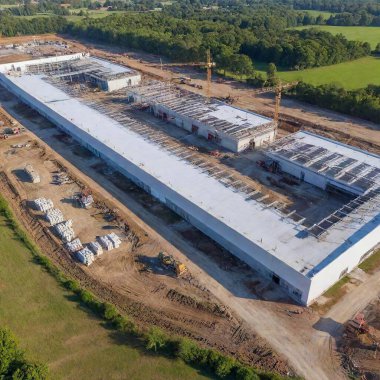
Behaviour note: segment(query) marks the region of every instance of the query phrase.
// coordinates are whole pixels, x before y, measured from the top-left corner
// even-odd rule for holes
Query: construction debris
[[[25,169],[24,169],[28,177],[32,183],[40,183],[40,177],[37,171],[36,172],[32,165],[28,164],[29,165],[26,165]]]

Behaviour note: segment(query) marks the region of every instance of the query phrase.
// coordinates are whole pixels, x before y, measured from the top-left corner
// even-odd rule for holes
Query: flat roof
[[[270,129],[274,129],[273,119],[268,118],[250,111],[241,109],[222,102],[215,99],[208,100],[204,97],[200,95],[155,81],[132,88],[129,92],[141,97],[143,102],[155,105],[160,105],[170,110],[183,117],[198,121],[208,126],[210,130],[214,129],[216,132],[220,132],[233,138],[238,139],[264,134]]]
[[[361,193],[365,193],[375,188],[380,187],[380,156],[359,149],[327,138],[304,131],[301,131],[288,136],[271,145],[269,152],[272,157],[275,156],[299,166],[306,168],[335,182],[341,183],[346,187],[354,189]]]
[[[257,260],[258,258],[251,252],[253,247],[243,239],[236,240],[236,236],[222,226],[224,224],[267,252],[269,255],[277,258],[306,277],[312,277],[314,273],[326,265],[380,225],[380,204],[378,196],[372,208],[364,204],[354,209],[350,215],[332,226],[324,238],[319,239],[305,232],[305,227],[298,224],[278,210],[255,200],[249,199],[247,195],[227,187],[220,182],[197,167],[164,149],[162,146],[148,140],[105,115],[73,98],[36,75],[12,76],[5,76],[15,85],[75,125],[85,133],[92,136],[117,153],[118,164],[123,165],[123,157],[131,162],[215,218],[207,221],[208,227],[226,239],[235,243],[244,251]]]
[[[123,73],[136,73],[136,71],[130,68],[99,58],[97,57],[91,56],[87,59],[89,59],[94,62],[96,62],[102,66],[107,69],[112,73],[116,74]]]

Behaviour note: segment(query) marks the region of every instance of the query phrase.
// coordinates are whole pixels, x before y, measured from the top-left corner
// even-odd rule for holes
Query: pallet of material
[[[50,209],[46,212],[45,216],[46,220],[53,226],[64,221],[64,217],[60,209]]]
[[[100,244],[105,250],[109,251],[113,249],[114,249],[114,245],[113,245],[112,241],[110,241],[107,237],[107,235],[103,236],[99,236],[98,239],[98,240]]]
[[[72,222],[73,221],[69,220],[58,224],[54,226],[56,232],[65,243],[70,242],[75,238],[75,234],[73,229],[72,226]]]
[[[121,240],[120,239],[116,234],[112,232],[113,233],[111,233],[105,236],[112,242],[114,248],[119,248],[120,244],[121,244]]]
[[[66,243],[66,247],[70,252],[74,253],[78,251],[83,249],[83,246],[79,238],[76,238],[70,242]]]
[[[95,258],[93,253],[86,247],[76,253],[76,256],[80,262],[81,262],[87,266],[91,265],[94,262]]]
[[[98,242],[94,241],[95,242],[90,242],[89,245],[90,250],[95,254],[93,255],[99,256],[103,254],[103,249],[101,245]]]
[[[25,169],[24,169],[28,177],[32,183],[40,183],[40,177],[37,171],[36,172],[32,165],[28,164],[29,165],[26,165]]]
[[[54,207],[54,205],[51,199],[47,199],[42,197],[36,199],[32,202],[35,209],[39,211],[46,212]]]

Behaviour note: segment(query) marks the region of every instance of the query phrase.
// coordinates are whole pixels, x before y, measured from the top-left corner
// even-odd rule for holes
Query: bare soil
[[[355,329],[348,323],[345,324],[343,336],[338,347],[343,354],[343,364],[349,373],[359,378],[369,380],[380,380],[380,360],[379,356],[380,344],[380,300],[378,299],[369,304],[363,311],[364,317],[368,324],[368,332],[360,332]]]

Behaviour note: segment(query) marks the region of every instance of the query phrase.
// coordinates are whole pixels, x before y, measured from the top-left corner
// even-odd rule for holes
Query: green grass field
[[[302,11],[306,12],[315,17],[319,17],[317,16],[322,15],[325,20],[329,18],[330,16],[334,14],[334,13],[329,12],[325,11],[311,10],[304,10]]]
[[[302,29],[309,28],[313,27],[322,30],[327,31],[333,34],[342,34],[349,40],[365,41],[370,43],[373,50],[380,41],[380,27],[371,27],[349,26],[334,26],[322,25],[320,26],[304,26],[293,28],[296,29]]]
[[[104,326],[103,322],[82,308],[73,298],[72,294],[59,287],[55,280],[40,267],[32,262],[32,256],[14,236],[12,231],[6,226],[4,219],[0,217],[0,325],[9,327],[20,340],[20,346],[27,351],[27,356],[31,359],[48,363],[52,379],[92,379],[128,379],[139,380],[154,379],[158,380],[195,379],[209,379],[181,361],[145,353],[143,348],[138,343],[121,336]]]
[[[335,65],[297,71],[278,71],[279,77],[285,81],[296,81],[300,80],[315,85],[330,83],[337,83],[348,89],[353,89],[365,87],[369,84],[375,84],[380,85],[380,58],[371,56],[352,61],[346,62]],[[255,64],[256,67],[261,74],[265,77],[265,65],[259,64]]]

